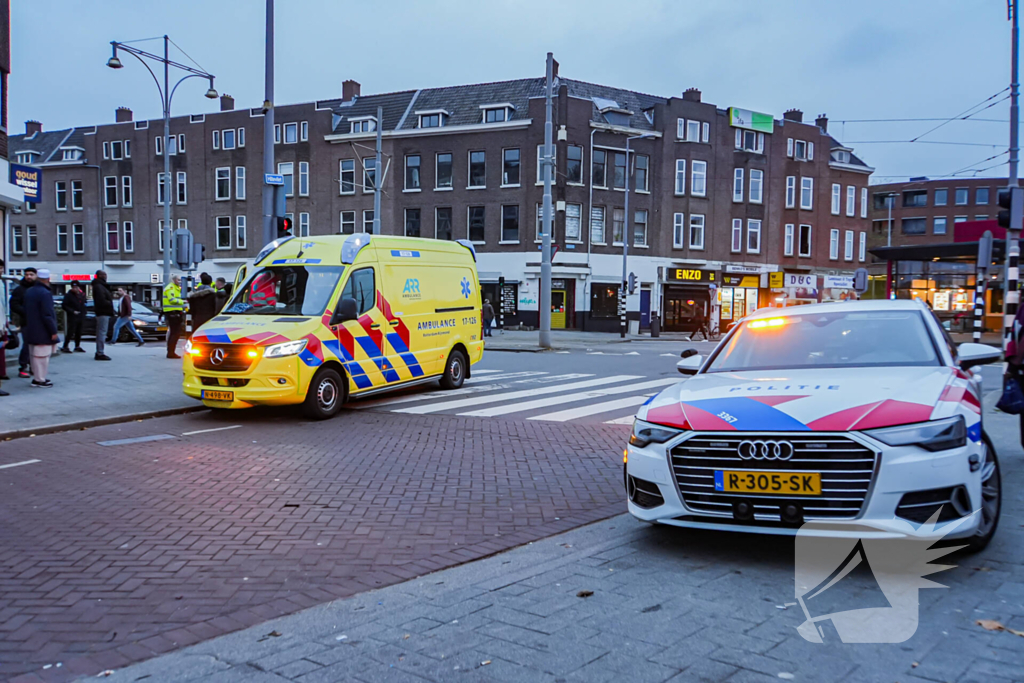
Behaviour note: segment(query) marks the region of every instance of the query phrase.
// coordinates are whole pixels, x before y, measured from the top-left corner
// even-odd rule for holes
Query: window
[[[35,213],[37,210],[37,205],[34,203],[26,202],[24,208],[26,213]]]
[[[903,234],[909,234],[913,235],[926,233],[926,218],[904,218],[901,222],[901,229]]]
[[[637,210],[634,215],[634,222],[633,229],[634,237],[633,242],[634,246],[638,246],[643,247],[647,246],[647,218],[648,214],[647,210]]]
[[[867,233],[863,231],[859,233],[859,262],[866,262],[866,237]]]
[[[934,192],[934,206],[946,206],[948,202],[948,189],[936,189]],[[876,206],[876,208],[884,208],[882,207]]]
[[[733,189],[733,202],[743,202],[744,196],[744,168],[734,168]]]
[[[697,250],[704,250],[705,221],[705,216],[701,214],[691,214],[689,222],[689,248]]]
[[[706,195],[707,161],[693,160],[691,163],[691,196],[705,197]]]
[[[796,204],[796,176],[787,176],[786,181],[786,187],[785,208],[795,208]]]
[[[613,154],[613,189],[626,189],[626,178],[627,170],[625,154],[617,152]]]
[[[129,221],[125,221],[122,225],[123,239],[122,246],[124,252],[130,253],[134,251],[134,231],[133,222]]]
[[[79,149],[62,149],[62,161],[76,161],[82,159],[82,151]]]
[[[648,192],[648,180],[649,158],[647,155],[637,155],[635,158],[634,168],[635,182],[635,190],[638,192]]]
[[[58,254],[68,254],[68,225],[57,225],[57,230],[56,235],[57,241],[57,245],[56,249]]]
[[[55,184],[55,209],[58,211],[67,211],[67,186],[66,181],[57,181]]]
[[[111,159],[116,160],[120,160],[124,158],[124,145],[123,141],[111,141],[110,146]]]
[[[793,154],[796,159],[801,160],[807,160],[808,156],[807,149],[808,151],[807,142],[800,140],[796,140],[794,143],[794,150]]]
[[[473,242],[481,243],[485,242],[485,207],[481,206],[472,206],[468,208],[468,239]]]
[[[613,222],[613,233],[612,237],[614,245],[622,246],[623,241],[625,217],[624,209],[619,209],[613,209],[612,224]]]
[[[737,129],[735,135],[735,147],[742,150],[757,153],[763,153],[764,147],[764,133],[759,133],[747,130]]]
[[[310,214],[307,212],[299,212],[299,237],[308,237],[310,233]]]
[[[340,187],[339,194],[354,194],[355,190],[355,161],[351,159],[344,159],[340,161]]]
[[[168,190],[167,186],[166,179],[163,173],[157,173],[157,205],[163,205],[167,199],[167,194]]]
[[[501,209],[502,213],[501,232],[501,242],[506,243],[519,243],[519,207],[516,205],[503,205]]]
[[[448,188],[452,188],[453,184],[453,178],[452,153],[440,153],[436,155],[436,166],[435,189]]]
[[[837,229],[831,229],[830,233],[829,258],[836,261],[839,257],[839,247],[840,231]]]
[[[605,245],[605,213],[603,207],[592,207],[590,224],[591,234],[591,243]]]
[[[376,185],[376,157],[367,157],[362,159],[363,169],[363,187],[362,189],[364,193],[373,193]]]
[[[231,170],[229,166],[215,169],[215,200],[227,200],[231,198]],[[279,166],[280,173],[280,165]]]
[[[240,149],[245,147],[245,127],[241,127],[237,129],[237,144]],[[184,151],[184,147],[183,143],[178,146],[181,148],[181,151]],[[183,133],[182,138],[183,140]]]
[[[363,233],[373,233],[374,214],[374,210],[363,210]]]
[[[102,144],[102,158],[106,160],[110,158],[109,145],[109,141],[104,141]],[[21,155],[18,156],[18,161],[22,163]]]
[[[308,121],[302,121],[300,124],[300,141],[308,141]]]
[[[373,268],[368,267],[355,271],[347,282],[341,294],[341,298],[351,298],[357,302],[357,313],[361,315],[373,309],[376,305],[376,292]],[[333,282],[329,291],[333,292]]]
[[[702,125],[702,142],[708,143],[710,139],[710,127],[709,123],[705,122]]]
[[[309,162],[305,161],[299,161],[299,185],[298,192],[299,196],[309,196]]]
[[[122,176],[122,203],[124,207],[131,207],[133,203],[132,188],[132,180],[131,176]]]
[[[758,169],[750,169],[750,203],[760,204],[763,203],[763,171]]]
[[[218,216],[216,219],[216,248],[219,250],[230,249],[232,241],[232,221],[230,216]]]
[[[686,246],[685,237],[685,214],[680,212],[673,215],[673,248],[680,249],[684,248]]]
[[[36,226],[30,225],[26,226],[27,248],[27,254],[38,254],[38,235]]]
[[[954,217],[954,223],[957,223],[966,222],[968,218],[966,215],[960,215]]]
[[[923,207],[927,206],[927,190],[918,190],[914,191],[904,191],[902,194],[902,203],[903,207]]]
[[[844,259],[847,261],[853,261],[854,257],[855,236],[854,231],[850,230],[845,231],[844,250]]]
[[[236,144],[235,131],[234,129],[229,129],[222,131],[222,148],[225,150],[235,149]]]
[[[235,198],[238,200],[246,200],[246,168],[243,166],[237,166],[235,169]]]
[[[369,118],[365,118],[353,120],[350,123],[350,132],[353,133],[372,132],[376,130],[376,119],[371,117]]]
[[[794,256],[794,234],[795,228],[794,224],[786,224],[784,231],[784,256]]]
[[[834,215],[839,215],[841,208],[841,184],[834,183],[832,184],[831,205],[831,213]]]
[[[800,209],[812,210],[813,206],[813,178],[805,178],[801,177],[801,184]]]
[[[435,238],[441,240],[453,240],[452,225],[452,209],[449,207],[437,207],[435,210]]]
[[[421,190],[421,185],[420,169],[421,159],[420,155],[407,155],[405,158],[405,190]]]
[[[275,144],[279,144],[281,141],[281,124],[274,124],[274,140]]]
[[[517,148],[503,150],[502,186],[520,186],[520,150]]]
[[[619,285],[599,284],[594,283],[591,288],[591,312],[590,317],[596,319],[617,319],[619,316],[618,310],[619,302]]]
[[[868,214],[868,189],[865,187],[861,188],[860,201],[860,218],[867,218]]]
[[[295,144],[298,140],[298,124],[294,122],[284,124],[284,144]]]
[[[940,235],[945,235],[947,232],[947,217],[934,217],[933,222],[933,234]]]
[[[761,230],[762,221],[755,219],[748,219],[747,226],[747,253],[756,254],[760,252]]]
[[[117,222],[106,222],[106,252],[119,252],[119,227]]]
[[[686,159],[677,159],[675,163],[675,174],[674,191],[676,195],[685,195],[686,179]]]
[[[245,250],[247,242],[246,225],[246,215],[238,215],[236,218],[236,248]]]
[[[577,242],[582,242],[581,218],[582,214],[582,204],[570,203],[566,205],[565,214],[565,237],[566,241]]]
[[[592,185],[599,188],[607,188],[607,183],[606,173],[607,167],[607,153],[603,150],[593,150],[592,179]]]
[[[700,142],[700,132],[701,122],[693,120],[687,120],[686,141],[693,142]]]
[[[212,146],[215,151],[221,148],[221,132],[218,130],[213,130],[212,133]],[[158,152],[156,153],[160,154],[159,147],[160,147],[159,143],[162,139],[158,138]]]
[[[968,188],[956,188],[955,193],[955,204],[959,206],[960,205],[968,205],[968,196],[969,192]]]
[[[354,234],[355,230],[355,211],[342,211],[340,214],[340,234]]]
[[[582,184],[583,146],[569,145],[567,151],[566,182],[570,184]],[[645,158],[644,172],[646,177],[646,156]],[[639,178],[637,190],[641,189],[639,185]],[[639,157],[638,159],[638,173],[639,171]],[[646,185],[642,189],[646,191]]]
[[[84,253],[84,228],[83,224],[74,224],[72,227],[72,249],[73,253],[78,254]]]
[[[544,157],[543,153],[544,147],[543,145],[538,145],[537,150],[537,184],[541,184],[544,179],[544,165],[543,163]],[[552,156],[551,160],[552,168],[552,182],[555,183],[555,172],[557,156],[557,148],[553,143],[552,148]]]
[[[104,178],[104,207],[116,207],[118,198],[117,177],[115,176],[108,176]]]
[[[12,226],[12,252],[15,254],[22,254],[24,250],[24,241],[23,228],[20,226]]]
[[[980,221],[987,220],[989,216],[985,215],[975,215],[974,218],[975,221]]]
[[[811,257],[812,239],[812,226],[804,224],[799,225],[799,257]]]
[[[426,114],[420,115],[419,124],[419,128],[426,128],[441,127],[443,123],[442,113],[433,113],[431,114]]]
[[[492,123],[503,122],[507,120],[507,108],[490,108],[484,110],[484,123]]]
[[[981,188],[977,188],[976,193],[976,199],[975,203],[978,205],[985,205],[989,204],[990,190],[986,187]]]
[[[283,187],[286,197],[293,197],[295,192],[294,181],[294,162],[282,162],[278,164],[278,174],[283,176]]]
[[[856,215],[856,188],[853,186],[847,186],[846,207],[846,215],[851,217]]]
[[[731,238],[731,242],[730,246],[731,252],[736,253],[740,252],[742,248],[743,220],[738,218],[732,219]]]
[[[164,247],[165,243],[169,238],[166,234],[164,220],[158,220],[157,239],[158,249],[160,253],[164,253]]]
[[[405,209],[405,237],[421,237],[421,210],[418,208]],[[344,215],[342,223],[344,224]]]
[[[471,151],[469,154],[469,188],[482,188],[486,186],[486,159],[484,151]]]

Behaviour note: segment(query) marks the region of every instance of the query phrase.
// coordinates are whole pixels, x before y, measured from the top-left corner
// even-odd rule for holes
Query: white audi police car
[[[899,538],[938,512],[939,523],[961,521],[950,537],[965,539],[973,551],[985,547],[997,529],[1002,487],[996,454],[982,427],[980,379],[970,368],[1000,359],[1000,349],[980,344],[953,344],[933,313],[917,302],[884,300],[821,304],[759,311],[738,324],[707,358],[686,351],[678,369],[691,377],[651,398],[638,412],[624,460],[629,512],[641,520],[686,527],[794,535],[803,522],[826,522],[830,529],[872,528]]]

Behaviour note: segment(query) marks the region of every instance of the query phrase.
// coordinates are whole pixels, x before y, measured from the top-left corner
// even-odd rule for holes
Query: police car
[[[738,324],[707,358],[687,351],[677,367],[690,378],[652,397],[638,412],[624,457],[629,511],[640,520],[685,527],[793,535],[806,522],[822,522],[840,534],[869,526],[882,536],[901,537],[932,519],[941,525],[958,522],[950,537],[965,539],[972,551],[986,547],[998,525],[1001,495],[999,462],[982,424],[980,377],[971,369],[1000,359],[1000,349],[977,343],[954,345],[932,312],[918,302],[882,300],[811,305],[759,311]]]

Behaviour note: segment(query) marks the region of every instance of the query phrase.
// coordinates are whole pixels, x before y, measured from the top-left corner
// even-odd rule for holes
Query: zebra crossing
[[[634,374],[599,375],[583,373],[558,374],[540,371],[508,371],[475,369],[472,377],[458,390],[417,390],[393,396],[350,403],[350,409],[380,411],[418,415],[438,414],[485,418],[505,417],[552,422],[584,421],[611,424],[631,424],[635,410],[651,396],[680,380],[674,377],[651,378]]]

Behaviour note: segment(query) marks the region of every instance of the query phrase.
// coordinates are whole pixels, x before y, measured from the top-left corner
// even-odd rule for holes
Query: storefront
[[[666,269],[662,293],[662,328],[666,331],[691,332],[696,330],[700,319],[707,319],[713,333],[718,327],[718,313],[720,309],[717,292],[720,279],[718,272],[710,269],[673,267]]]
[[[721,286],[718,291],[718,300],[720,308],[720,329],[727,330],[732,323],[752,313],[763,304],[760,293],[761,276],[757,274],[737,274],[723,273],[721,277]]]

